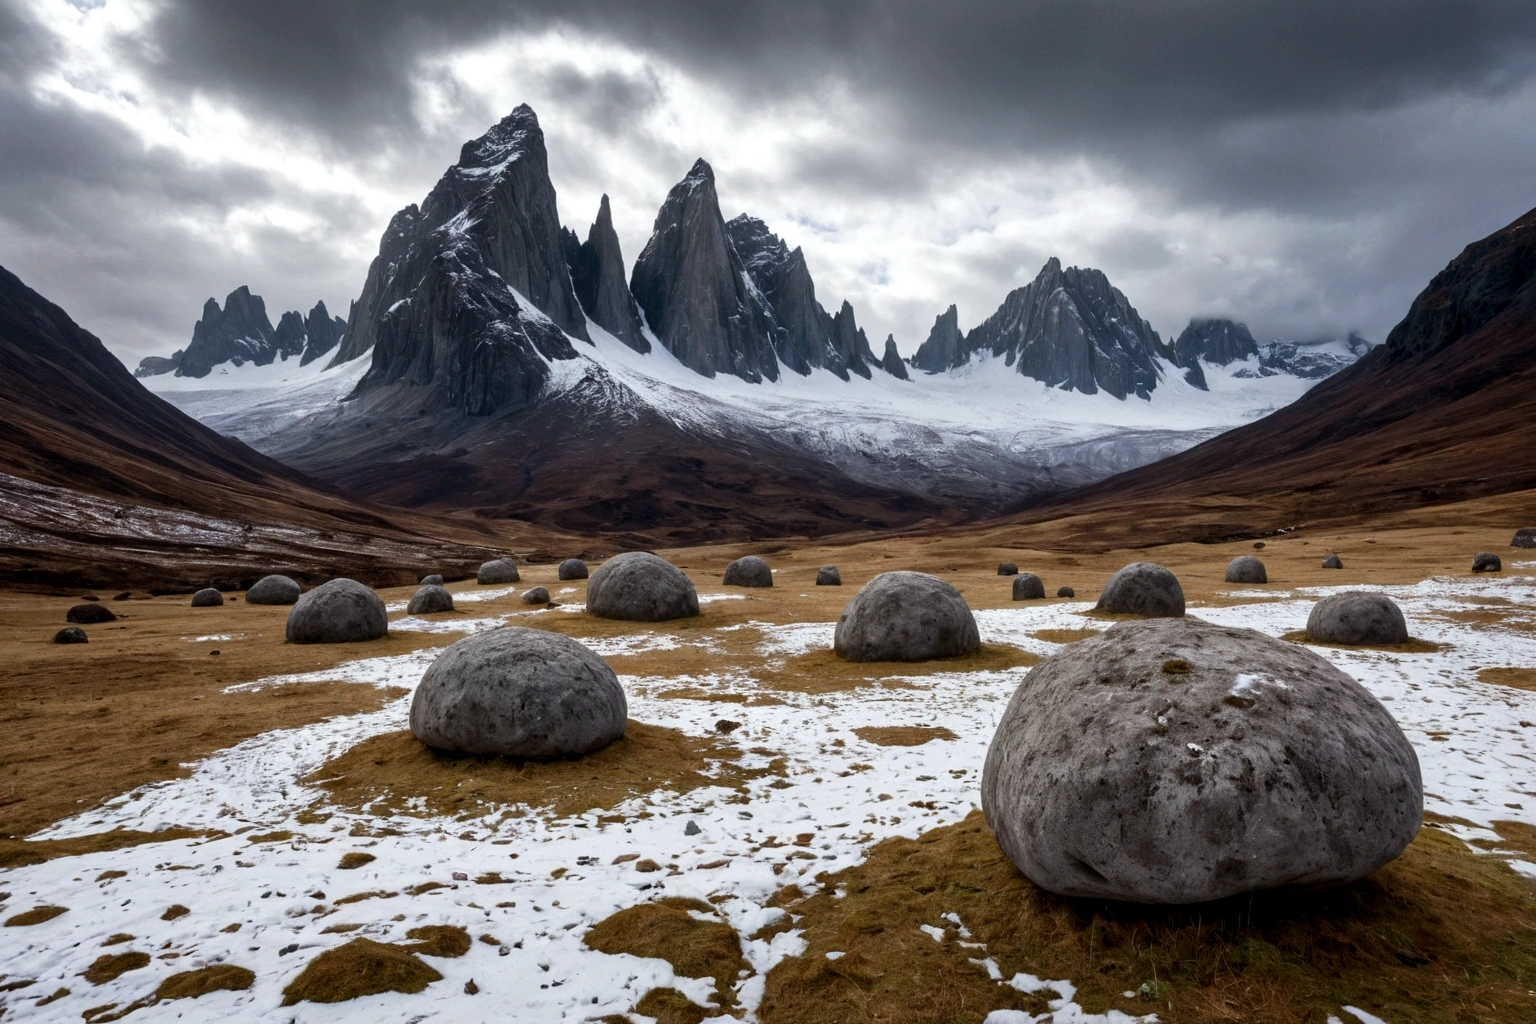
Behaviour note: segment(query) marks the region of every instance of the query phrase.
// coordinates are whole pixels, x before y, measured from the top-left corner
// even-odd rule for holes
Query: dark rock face
[[[1057,598],[1075,598],[1075,589],[1070,586],[1063,586],[1058,589],[1057,594]]]
[[[1344,564],[1338,555],[1330,553],[1321,561],[1321,567],[1327,569],[1344,569]]]
[[[1243,584],[1267,584],[1267,569],[1261,560],[1253,556],[1241,556],[1232,560],[1227,567],[1224,576],[1225,582]]]
[[[259,580],[246,594],[247,604],[266,605],[294,605],[302,595],[302,589],[298,583],[289,577],[282,575],[269,575]]]
[[[286,629],[286,642],[298,644],[330,644],[368,641],[384,637],[389,630],[385,604],[373,590],[354,580],[338,577],[311,590],[300,599],[289,614]]]
[[[550,595],[548,589],[542,586],[537,586],[524,593],[521,597],[522,603],[533,605],[543,605],[550,603]]]
[[[1017,564],[1010,562],[1001,562],[997,569],[997,574],[1001,576],[1010,576],[1015,575],[1019,572]]]
[[[557,571],[557,578],[562,581],[587,579],[589,575],[589,570],[585,561],[579,558],[570,558],[561,562]]]
[[[1511,547],[1516,548],[1536,548],[1536,528],[1524,528],[1517,531],[1514,536],[1511,543]]]
[[[860,590],[844,609],[835,627],[834,650],[839,657],[851,661],[919,661],[956,656],[975,651],[981,644],[973,615],[963,597],[952,585],[932,575],[908,571],[880,573]]]
[[[974,352],[989,350],[1019,372],[1052,386],[1093,395],[1101,389],[1119,399],[1134,394],[1147,399],[1160,380],[1154,357],[1169,354],[1158,335],[1100,270],[1062,267],[1053,256],[1032,283],[1009,294],[998,311],[968,334],[957,366]]]
[[[285,360],[291,356],[301,355],[304,350],[307,340],[305,325],[302,315],[296,311],[287,311],[282,314],[274,333],[274,344],[280,357]]]
[[[443,586],[445,582],[444,577],[439,574],[430,574],[422,578],[419,582],[419,586]]]
[[[115,621],[118,617],[104,606],[99,604],[87,602],[74,605],[66,612],[66,622],[83,625],[96,624]]]
[[[839,569],[834,565],[825,565],[818,569],[815,581],[815,586],[841,586],[842,582]]]
[[[448,169],[421,205],[399,211],[388,226],[333,363],[346,362],[372,349],[374,361],[356,389],[359,395],[391,384],[421,387],[421,406],[481,416],[530,404],[549,377],[547,360],[575,358],[566,334],[587,341],[585,321],[561,247],[560,228],[543,136],[535,113],[523,104],[477,140],[464,144],[458,163]]]
[[[1006,855],[1034,883],[1061,895],[1171,904],[1195,903],[1276,886],[1337,884],[1364,878],[1401,853],[1418,831],[1423,809],[1422,782],[1415,752],[1389,713],[1366,689],[1311,651],[1250,630],[1220,627],[1193,618],[1118,624],[1104,634],[1068,646],[1031,669],[1004,712],[986,757],[981,792],[984,815]]]
[[[832,343],[836,359],[851,372],[867,379],[872,377],[871,367],[878,364],[870,347],[866,333],[857,325],[853,307],[845,299],[832,320]]]
[[[347,323],[344,319],[330,315],[323,301],[318,301],[304,320],[305,342],[300,363],[305,365],[335,349],[346,333]]]
[[[184,350],[177,350],[171,357],[149,356],[143,358],[133,374],[136,378],[146,378],[172,372],[179,367],[184,354]]]
[[[411,616],[455,611],[452,594],[439,584],[427,584],[420,587],[409,602],[407,612]]]
[[[578,246],[573,254],[568,253],[575,292],[582,308],[590,319],[636,351],[643,353],[650,352],[650,343],[643,335],[641,315],[626,281],[625,268],[618,237],[613,225],[609,199],[605,193],[601,199],[597,217],[589,230],[586,242]],[[567,233],[566,249],[575,239],[574,233]]]
[[[721,218],[712,169],[700,158],[680,184],[674,186],[657,215],[652,235],[633,267],[630,288],[655,336],[684,364],[707,377],[723,371],[753,382],[778,379],[778,358],[774,346],[776,327],[766,299],[750,280]]]
[[[85,631],[75,626],[70,626],[57,631],[52,640],[53,644],[71,644],[88,643],[88,637]]]
[[[1475,555],[1472,567],[1473,573],[1502,572],[1502,562],[1500,557],[1496,554],[1488,552],[1483,552]]]
[[[484,585],[493,585],[515,583],[520,581],[520,574],[516,562],[510,559],[497,559],[481,564],[477,574],[477,583]]]
[[[1344,645],[1392,645],[1406,643],[1409,639],[1408,629],[1400,607],[1390,598],[1380,593],[1357,591],[1332,595],[1318,602],[1311,611],[1306,628],[1307,639],[1319,642]]]
[[[228,295],[223,309],[213,297],[205,303],[202,318],[195,324],[192,341],[186,349],[176,372],[177,376],[200,378],[205,376],[217,365],[232,361],[237,367],[248,360],[262,366],[271,363],[279,354],[275,334],[261,297],[252,295],[248,287],[243,285]]]
[[[205,588],[195,592],[190,602],[190,607],[215,607],[224,605],[223,593],[214,588]]]
[[[1172,362],[1182,367],[1197,367],[1200,361],[1220,366],[1260,356],[1259,347],[1246,325],[1227,319],[1192,319],[1172,345]]]
[[[411,733],[431,748],[468,754],[539,760],[580,756],[602,748],[622,737],[627,719],[627,700],[614,672],[600,657],[576,641],[554,632],[505,626],[457,641],[427,669],[413,696],[410,718]]]
[[[944,313],[937,317],[928,337],[913,356],[911,362],[913,368],[930,373],[942,372],[960,365],[970,356],[958,325],[957,306],[951,305]]]
[[[901,358],[896,346],[893,335],[888,335],[880,362],[880,366],[890,375],[902,380],[908,380],[909,376],[906,364]]]
[[[758,556],[744,556],[733,561],[726,567],[722,580],[723,585],[747,587],[773,587],[773,573],[767,562]]]
[[[1042,579],[1033,573],[1023,573],[1014,577],[1012,585],[1012,600],[1026,600],[1043,599],[1047,596]]]
[[[647,552],[631,552],[618,555],[606,561],[592,573],[587,589],[587,612],[602,618],[652,622],[695,616],[699,614],[698,594],[688,577],[665,560]]]
[[[1179,617],[1185,614],[1185,600],[1182,588],[1176,576],[1164,567],[1152,563],[1139,562],[1129,564],[1114,574],[1105,586],[1096,605],[1097,610],[1119,614],[1129,614],[1152,618],[1161,617]]]

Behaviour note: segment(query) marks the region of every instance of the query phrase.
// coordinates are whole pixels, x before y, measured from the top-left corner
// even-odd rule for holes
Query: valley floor
[[[1221,570],[1253,542],[1091,553],[1032,550],[1017,528],[865,541],[848,545],[772,544],[664,552],[699,585],[701,617],[647,626],[585,617],[583,585],[556,582],[553,565],[526,566],[521,588],[453,584],[459,612],[420,619],[403,614],[409,587],[387,592],[390,638],[364,647],[294,648],[281,643],[285,610],[236,604],[192,610],[180,596],[111,603],[128,618],[93,628],[87,647],[49,646],[70,599],[0,592],[0,636],[6,648],[0,795],[0,918],[56,906],[62,914],[0,931],[0,996],[8,1019],[105,1021],[131,1010],[131,1019],[466,1021],[699,1020],[711,1013],[767,1021],[1277,1021],[1529,1021],[1536,1013],[1536,557],[1506,547],[1515,526],[1472,511],[1465,519],[1290,534],[1265,542],[1268,586],[1226,586]],[[1337,589],[1382,588],[1402,604],[1415,642],[1396,649],[1314,649],[1359,680],[1389,707],[1419,754],[1430,825],[1402,859],[1356,887],[1189,913],[1141,912],[1041,895],[1003,861],[976,812],[981,763],[1002,709],[1031,663],[1111,623],[1090,611],[1108,574],[1131,560],[1160,561],[1181,576],[1193,615],[1282,637],[1300,629],[1314,600]],[[509,623],[578,636],[614,665],[631,699],[629,736],[593,758],[545,766],[431,756],[404,733],[411,689],[442,647],[467,633]],[[922,666],[848,665],[829,654],[834,620],[861,583],[893,567],[931,571],[956,584],[976,611],[983,652]],[[310,964],[310,990],[348,996],[357,972],[317,958],[360,937],[410,946],[439,978],[418,989],[284,1008],[284,991]],[[1078,598],[1014,603],[995,565],[1006,558]],[[778,571],[771,591],[719,587],[723,564],[752,550]],[[1505,556],[1502,575],[1471,576],[1471,556],[1487,549]],[[529,610],[517,592],[544,583],[561,607]],[[208,967],[248,969],[250,986],[223,990]],[[814,588],[816,567],[839,564],[845,587]],[[167,978],[196,970],[180,986],[216,988],[185,1003]],[[1318,568],[1331,549],[1347,569]]]

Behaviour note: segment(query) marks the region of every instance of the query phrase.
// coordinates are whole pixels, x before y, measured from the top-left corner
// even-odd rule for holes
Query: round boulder
[[[1321,567],[1327,569],[1344,569],[1343,562],[1337,554],[1330,553],[1321,561]]]
[[[445,583],[444,577],[440,574],[430,574],[423,577],[419,582],[419,586],[443,586]]]
[[[1070,586],[1061,586],[1057,592],[1057,597],[1062,598],[1075,598],[1075,589]]]
[[[863,587],[845,607],[835,627],[834,650],[839,657],[851,661],[919,661],[957,656],[974,651],[981,645],[974,617],[962,595],[950,584],[934,576],[912,571],[896,571],[879,574]]]
[[[1111,613],[1135,615],[1150,618],[1179,617],[1185,614],[1185,599],[1179,580],[1169,569],[1153,563],[1135,562],[1124,567],[1113,575],[1105,586],[1096,605],[1097,610]]]
[[[1472,567],[1473,573],[1502,572],[1502,559],[1495,553],[1483,552],[1475,555]]]
[[[477,583],[484,585],[505,584],[516,583],[520,581],[520,575],[517,564],[513,560],[504,558],[486,562],[481,565],[477,574]]]
[[[1012,600],[1021,600],[1042,599],[1046,597],[1045,587],[1042,580],[1035,573],[1024,573],[1015,576],[1012,585]]]
[[[424,585],[419,588],[410,601],[407,610],[411,616],[455,611],[452,594],[440,585]]]
[[[773,573],[767,562],[758,556],[744,556],[733,561],[726,567],[722,580],[723,585],[747,587],[773,587]]]
[[[1536,527],[1520,529],[1515,533],[1511,543],[1511,547],[1516,548],[1536,548]]]
[[[1403,612],[1391,598],[1379,593],[1363,591],[1352,591],[1326,597],[1315,605],[1309,616],[1306,628],[1307,638],[1316,642],[1354,646],[1365,645],[1376,646],[1402,644],[1410,639]]]
[[[1240,584],[1268,584],[1266,566],[1259,558],[1252,556],[1240,556],[1232,560],[1228,565],[1225,572],[1225,582]]]
[[[842,582],[839,569],[834,565],[824,565],[818,569],[815,581],[815,586],[841,586]]]
[[[542,586],[537,586],[527,591],[520,596],[523,603],[533,605],[539,605],[548,604],[551,598],[548,589]]]
[[[374,591],[358,582],[347,578],[337,578],[320,585],[301,597],[289,614],[286,627],[286,638],[289,643],[342,643],[368,641],[384,637],[389,630],[385,604]]]
[[[587,579],[589,575],[589,569],[585,561],[579,558],[568,558],[560,563],[557,572],[558,579],[562,581]]]
[[[592,573],[587,589],[587,612],[600,617],[633,621],[655,622],[699,615],[698,597],[692,582],[678,569],[656,555],[646,552],[630,552],[608,559]]]
[[[414,694],[409,719],[412,734],[433,749],[478,755],[498,755],[521,760],[573,757],[599,750],[623,736],[627,717],[627,699],[614,671],[596,654],[576,641],[554,632],[516,627],[503,627],[460,640],[446,649],[426,671]]]
[[[1007,562],[1001,562],[997,569],[997,574],[1003,576],[1009,576],[1016,575],[1019,571],[1018,567],[1015,563]]]
[[[195,592],[191,600],[191,607],[215,607],[224,605],[224,598],[221,592],[214,588],[205,588]]]
[[[106,607],[98,603],[84,602],[71,607],[66,614],[66,622],[83,625],[96,624],[115,621],[118,617]]]
[[[246,600],[247,604],[270,605],[294,605],[302,595],[302,589],[296,581],[284,575],[268,575],[260,580],[247,591]]]
[[[980,797],[987,821],[1008,858],[1037,885],[1062,895],[1167,904],[1195,903],[1283,885],[1330,885],[1364,878],[1400,854],[1417,833],[1423,810],[1422,782],[1415,752],[1385,707],[1356,681],[1310,650],[1253,631],[1182,618],[1120,624],[1059,651],[1030,670],[1002,716],[985,761]]]
[[[52,639],[53,644],[73,644],[88,643],[88,637],[84,630],[74,626],[70,626],[59,630]]]

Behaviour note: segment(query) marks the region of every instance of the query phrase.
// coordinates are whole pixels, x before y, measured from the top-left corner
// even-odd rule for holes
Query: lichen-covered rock
[[[444,577],[440,574],[430,574],[420,579],[419,586],[444,586],[445,582]]]
[[[1182,588],[1176,576],[1166,568],[1153,563],[1137,562],[1126,566],[1114,574],[1105,586],[1096,605],[1097,610],[1119,614],[1128,614],[1151,618],[1160,617],[1179,617],[1185,614],[1185,600]]]
[[[384,603],[374,591],[358,582],[347,578],[337,578],[320,585],[301,597],[288,615],[285,637],[290,644],[361,642],[381,638],[388,633],[388,621]]]
[[[1019,571],[1018,567],[1015,563],[1009,562],[1001,562],[997,569],[997,575],[1009,576],[1016,575]]]
[[[588,579],[589,575],[589,570],[586,562],[579,558],[568,558],[561,562],[557,571],[558,580],[564,581]]]
[[[1241,584],[1267,584],[1267,570],[1264,564],[1259,558],[1252,556],[1239,556],[1229,563],[1225,572],[1225,582]]]
[[[1057,592],[1057,597],[1062,598],[1075,598],[1075,589],[1070,586],[1061,586]]]
[[[1025,600],[1042,599],[1046,597],[1046,591],[1042,580],[1035,573],[1023,573],[1015,576],[1012,585],[1012,600]]]
[[[729,586],[754,587],[773,587],[773,573],[767,562],[760,557],[748,555],[733,561],[726,567],[722,580],[723,584]]]
[[[646,552],[629,552],[607,560],[593,572],[587,587],[587,612],[603,618],[651,622],[695,616],[699,614],[698,596],[692,582],[678,569],[656,555]]]
[[[577,756],[601,749],[624,735],[628,702],[615,674],[603,659],[575,640],[550,631],[505,626],[455,642],[428,668],[414,694],[409,723],[414,736],[434,749],[480,755],[499,755],[516,759],[548,759]]]
[[[53,644],[76,644],[88,642],[88,637],[85,631],[75,626],[70,626],[59,630],[52,639]]]
[[[477,574],[477,583],[484,585],[495,585],[515,583],[520,582],[520,574],[517,564],[511,559],[502,558],[486,562],[481,565]]]
[[[818,569],[814,585],[821,586],[841,586],[842,582],[839,569],[834,565],[825,565]]]
[[[452,594],[440,585],[428,584],[420,587],[413,596],[407,609],[409,615],[418,615],[455,611]]]
[[[104,606],[98,603],[84,602],[73,606],[66,612],[66,622],[83,625],[96,624],[115,621],[118,617]]]
[[[223,593],[214,588],[205,588],[195,592],[191,600],[191,607],[215,607],[224,605]]]
[[[1475,555],[1472,567],[1473,573],[1496,572],[1502,572],[1502,559],[1496,554],[1488,552],[1482,552]]]
[[[1327,569],[1343,569],[1344,567],[1342,560],[1337,554],[1330,553],[1324,557],[1321,563],[1321,567]]]
[[[1282,885],[1325,885],[1362,879],[1401,853],[1419,829],[1423,806],[1421,777],[1415,752],[1385,708],[1358,683],[1309,650],[1250,630],[1218,626],[1191,617],[1122,624],[1063,649],[1032,668],[1006,708],[987,754],[981,788],[983,811],[1005,854],[1036,884],[1062,895],[1172,904],[1200,902]]]
[[[551,600],[549,592],[544,586],[535,586],[520,596],[523,603],[533,605],[541,605],[548,604]]]
[[[953,586],[932,575],[909,571],[879,573],[853,597],[841,614],[835,628],[834,649],[838,656],[850,661],[917,661],[956,656],[974,651],[981,645],[975,620],[965,600]]]
[[[1391,645],[1405,643],[1410,639],[1403,612],[1391,598],[1383,594],[1365,591],[1351,591],[1326,597],[1315,605],[1309,616],[1306,628],[1306,638],[1317,642],[1345,645]]]
[[[287,576],[274,574],[262,578],[246,592],[246,600],[248,604],[265,605],[294,605],[302,595],[302,589],[296,581]]]

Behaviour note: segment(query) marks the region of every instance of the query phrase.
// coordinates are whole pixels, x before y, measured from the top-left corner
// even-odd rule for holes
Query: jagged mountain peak
[[[544,154],[544,138],[536,113],[525,103],[519,105],[481,136],[463,144],[456,167],[461,170],[489,170],[498,169],[527,152],[533,151]]]
[[[706,183],[712,190],[715,186],[715,177],[711,165],[702,157],[698,157],[680,184],[684,185],[695,186]]]
[[[617,234],[613,225],[609,197],[604,193],[600,201],[597,217],[589,229],[585,243],[577,244],[574,233],[562,230],[574,287],[582,308],[591,321],[609,332],[630,347],[642,353],[649,352],[651,346],[644,333],[641,315],[626,282],[624,263]]]

